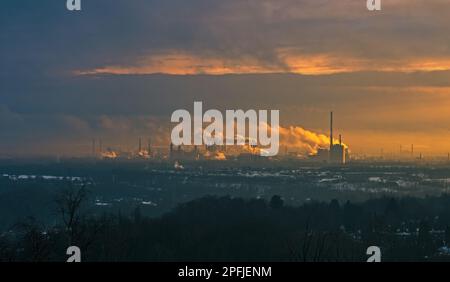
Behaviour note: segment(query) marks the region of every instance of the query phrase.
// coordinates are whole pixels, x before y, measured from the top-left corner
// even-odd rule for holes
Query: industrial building
[[[343,136],[339,135],[339,142],[338,144],[334,144],[333,133],[333,112],[331,112],[330,115],[330,139],[329,158],[329,162],[333,164],[345,164],[346,162],[346,158],[347,152],[346,148],[342,142],[342,137]]]
[[[330,114],[330,135],[329,148],[319,148],[316,154],[312,158],[317,161],[326,163],[344,165],[346,162],[348,154],[348,150],[342,142],[342,137],[343,136],[339,135],[339,143],[334,145],[333,130],[333,111]]]

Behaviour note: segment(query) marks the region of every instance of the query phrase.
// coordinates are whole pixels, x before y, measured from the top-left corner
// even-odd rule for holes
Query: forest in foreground
[[[91,214],[83,207],[90,194],[84,187],[65,190],[55,199],[59,220],[49,227],[30,217],[19,222],[0,236],[0,261],[63,261],[67,260],[66,249],[70,246],[76,246],[80,248],[83,261],[303,261],[363,261],[367,260],[366,249],[370,246],[380,246],[383,261],[448,261],[450,256],[447,246],[450,242],[450,196],[418,198],[381,198],[358,203],[333,201],[329,202],[311,201],[297,207],[286,206],[280,196],[275,195],[269,200],[209,196],[178,205],[175,209],[157,218],[142,216],[139,206],[130,214],[115,213]]]

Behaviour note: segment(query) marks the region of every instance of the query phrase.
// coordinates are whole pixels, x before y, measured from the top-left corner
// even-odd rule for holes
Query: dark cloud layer
[[[297,124],[320,131],[326,128],[328,111],[333,108],[338,112],[342,126],[357,139],[358,132],[371,131],[435,134],[446,130],[450,117],[446,115],[445,106],[450,106],[450,8],[448,0],[401,0],[383,1],[383,12],[368,13],[363,0],[328,1],[324,0],[226,0],[117,0],[82,0],[83,11],[79,13],[65,11],[65,0],[9,0],[3,2],[0,14],[0,154],[11,154],[22,151],[25,143],[32,152],[66,151],[68,146],[75,146],[77,153],[85,151],[91,137],[98,136],[130,142],[139,135],[154,134],[167,122],[172,111],[179,108],[191,108],[194,100],[203,100],[207,108],[279,108],[282,112],[282,123]],[[275,70],[281,74],[200,75],[176,76],[160,74],[145,75],[73,75],[76,71],[93,70],[110,66],[131,67],[144,64],[148,58],[166,58],[166,54],[184,54],[202,64],[210,63],[235,67],[250,61],[259,69]],[[298,57],[304,58],[299,64],[301,69],[318,58],[317,68],[325,64],[325,69],[342,70],[351,72],[312,76],[295,74],[291,61]],[[31,139],[36,146],[29,145]]]
[[[136,137],[153,135],[163,125],[167,128],[171,113],[176,109],[185,108],[192,111],[193,101],[204,101],[205,108],[230,109],[281,109],[281,122],[285,125],[297,124],[326,133],[328,111],[333,108],[338,116],[341,130],[354,131],[371,129],[387,132],[433,132],[437,130],[445,130],[450,119],[446,114],[436,117],[423,112],[424,108],[439,112],[438,104],[444,107],[450,105],[450,72],[398,74],[387,73],[360,73],[319,76],[306,76],[287,74],[208,76],[170,76],[166,75],[130,76],[102,76],[67,79],[56,84],[44,85],[40,90],[24,83],[17,91],[23,93],[32,93],[33,99],[29,99],[29,95],[6,94],[1,98],[4,102],[0,108],[2,140],[5,147],[9,142],[18,145],[18,140],[41,139],[59,140],[62,135],[69,144],[73,142],[84,144],[84,152],[89,152],[89,139],[98,136],[112,140],[125,136],[124,144],[135,141]]]
[[[144,56],[149,56],[170,50],[187,52],[191,54],[232,59],[251,57],[266,65],[283,67],[284,62],[280,61],[276,51],[282,48],[292,48],[295,52],[303,55],[316,54],[331,54],[369,59],[390,60],[415,59],[419,57],[449,57],[450,27],[448,2],[443,0],[423,1],[385,1],[383,11],[377,14],[366,11],[364,0],[331,1],[319,0],[286,0],[280,1],[258,0],[245,1],[235,0],[168,0],[139,0],[131,1],[83,0],[83,12],[77,13],[65,11],[65,1],[45,0],[41,1],[19,0],[2,3],[0,32],[2,41],[0,48],[2,56],[2,75],[56,75],[78,69],[87,69],[108,65],[132,64]]]

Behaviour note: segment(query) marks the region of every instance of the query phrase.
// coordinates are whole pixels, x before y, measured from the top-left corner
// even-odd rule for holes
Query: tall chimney
[[[330,115],[330,152],[331,152],[333,145],[333,112],[331,112]]]
[[[138,152],[141,152],[142,150],[142,145],[141,138],[139,138],[139,147]]]
[[[342,145],[342,137],[340,133],[339,136],[339,145]]]

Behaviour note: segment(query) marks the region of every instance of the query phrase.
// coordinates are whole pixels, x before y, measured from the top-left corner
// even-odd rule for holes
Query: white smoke
[[[330,142],[329,136],[323,134],[319,134],[309,130],[303,128],[298,126],[282,127],[280,125],[280,145],[297,151],[306,155],[316,154],[319,148],[329,148]],[[335,144],[339,142],[338,140],[334,139]],[[342,144],[346,147],[348,145]]]

